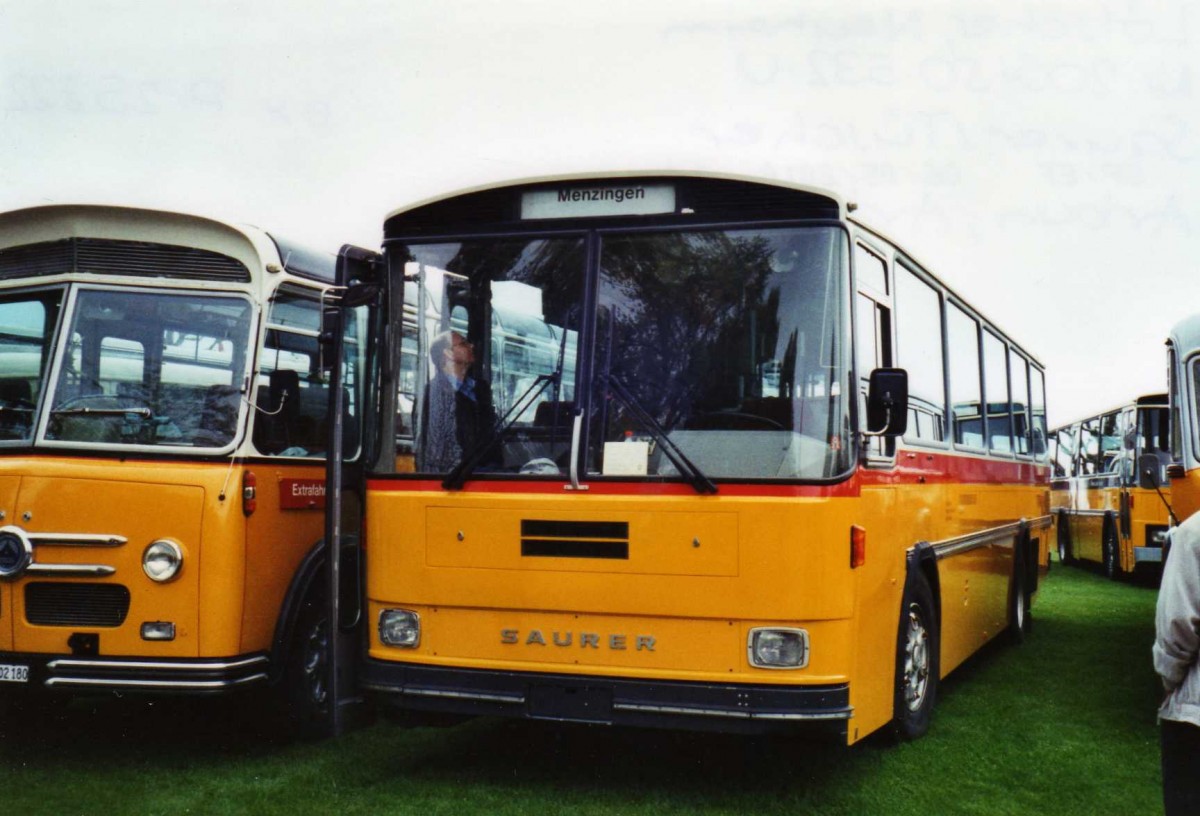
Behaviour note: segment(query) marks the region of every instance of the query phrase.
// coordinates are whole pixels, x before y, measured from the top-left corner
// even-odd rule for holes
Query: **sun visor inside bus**
[[[161,278],[202,279],[243,282],[250,281],[249,271],[240,261],[220,253],[194,248],[145,242],[84,238],[69,238],[61,240],[27,245],[0,250],[0,280],[70,273],[93,274],[117,274]]]

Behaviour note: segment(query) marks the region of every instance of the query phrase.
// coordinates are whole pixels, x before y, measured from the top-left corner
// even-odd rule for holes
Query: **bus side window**
[[[266,342],[261,355],[258,377],[258,393],[254,424],[253,441],[260,452],[269,455],[307,457],[323,457],[328,431],[328,390],[320,364],[318,337],[320,322],[320,306],[313,293],[285,286],[272,299]]]
[[[1080,439],[1076,470],[1076,475],[1083,476],[1093,475],[1097,473],[1100,459],[1100,439],[1099,418],[1093,418],[1083,422],[1080,428]]]
[[[896,264],[897,353],[899,366],[908,371],[910,422],[906,439],[944,442],[945,386],[940,294],[900,262]]]
[[[950,386],[954,442],[962,447],[985,449],[981,408],[982,393],[981,388],[980,343],[978,322],[955,304],[951,303],[947,311],[947,328],[950,363]]]
[[[984,330],[984,377],[986,409],[988,445],[990,451],[1008,454],[1013,452],[1012,435],[1012,408],[1009,390],[1008,369],[1008,358],[1004,341],[990,331]]]
[[[859,291],[856,298],[856,364],[858,369],[860,422],[865,422],[865,405],[868,377],[875,368],[890,367],[893,359],[891,343],[891,312],[888,294],[886,263],[883,258],[860,244],[855,244],[855,272]],[[879,457],[895,455],[895,437],[868,437],[866,455]]]
[[[1044,376],[1038,368],[1031,364],[1029,365],[1031,394],[1030,398],[1031,412],[1033,455],[1040,461],[1046,461],[1048,457],[1048,431],[1046,415]]]
[[[1020,455],[1027,456],[1031,453],[1030,439],[1028,365],[1015,349],[1010,347],[1009,352],[1009,364],[1012,398],[1013,436],[1015,452]]]

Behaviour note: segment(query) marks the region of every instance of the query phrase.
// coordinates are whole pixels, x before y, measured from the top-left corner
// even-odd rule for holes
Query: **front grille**
[[[123,586],[115,584],[99,584],[36,582],[27,585],[25,589],[25,616],[30,624],[48,626],[80,626],[117,627],[123,623],[128,612],[130,601],[130,591]]]
[[[523,557],[556,557],[628,560],[629,555],[628,522],[542,520],[526,519],[521,521],[521,553]]]

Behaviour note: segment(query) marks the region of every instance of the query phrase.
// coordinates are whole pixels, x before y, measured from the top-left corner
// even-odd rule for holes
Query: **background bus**
[[[334,282],[334,261],[261,232],[194,216],[117,207],[52,206],[0,214],[0,675],[7,699],[23,692],[139,691],[204,693],[267,682],[283,683],[299,724],[320,724],[326,707],[324,583],[317,579],[323,560],[324,452],[328,430],[328,371],[318,344],[322,304]],[[347,338],[350,387],[357,361],[353,336]],[[360,401],[351,396],[346,426],[353,428]]]
[[[1180,522],[1200,508],[1200,384],[1200,315],[1194,315],[1180,322],[1172,328],[1167,343],[1172,452],[1172,464],[1168,469],[1169,483],[1174,510]]]
[[[382,419],[369,428],[365,506],[369,651],[361,680],[381,701],[409,710],[734,731],[825,725],[851,743],[890,723],[906,738],[926,730],[940,678],[1005,629],[1021,637],[1027,624],[1048,515],[1044,382],[1039,363],[889,240],[849,217],[847,204],[820,190],[727,177],[667,175],[564,179],[497,186],[401,210],[386,220],[383,264],[362,264],[360,278],[386,290],[385,328],[369,338],[404,337],[384,350],[371,400]],[[435,398],[472,413],[492,410],[493,424],[438,430]]]
[[[1171,448],[1167,394],[1142,395],[1124,406],[1062,426],[1051,434],[1052,506],[1056,518],[1058,555],[1062,562],[1085,561],[1101,564],[1107,576],[1115,579],[1132,573],[1139,567],[1161,571],[1163,549],[1171,522],[1169,489],[1142,486],[1138,465],[1152,464],[1159,484],[1163,486]]]

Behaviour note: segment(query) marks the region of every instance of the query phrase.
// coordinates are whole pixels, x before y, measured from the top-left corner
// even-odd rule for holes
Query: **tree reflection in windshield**
[[[845,306],[844,238],[833,228],[789,230],[648,234],[607,238],[602,252],[596,372],[610,372],[626,385],[638,402],[709,476],[820,478],[833,476],[847,467],[848,415],[842,393],[848,380],[847,344],[843,342]],[[610,400],[602,400],[593,410],[598,420],[588,467],[604,472],[602,443],[643,436],[648,431]],[[675,475],[673,466],[658,458],[659,475]]]

